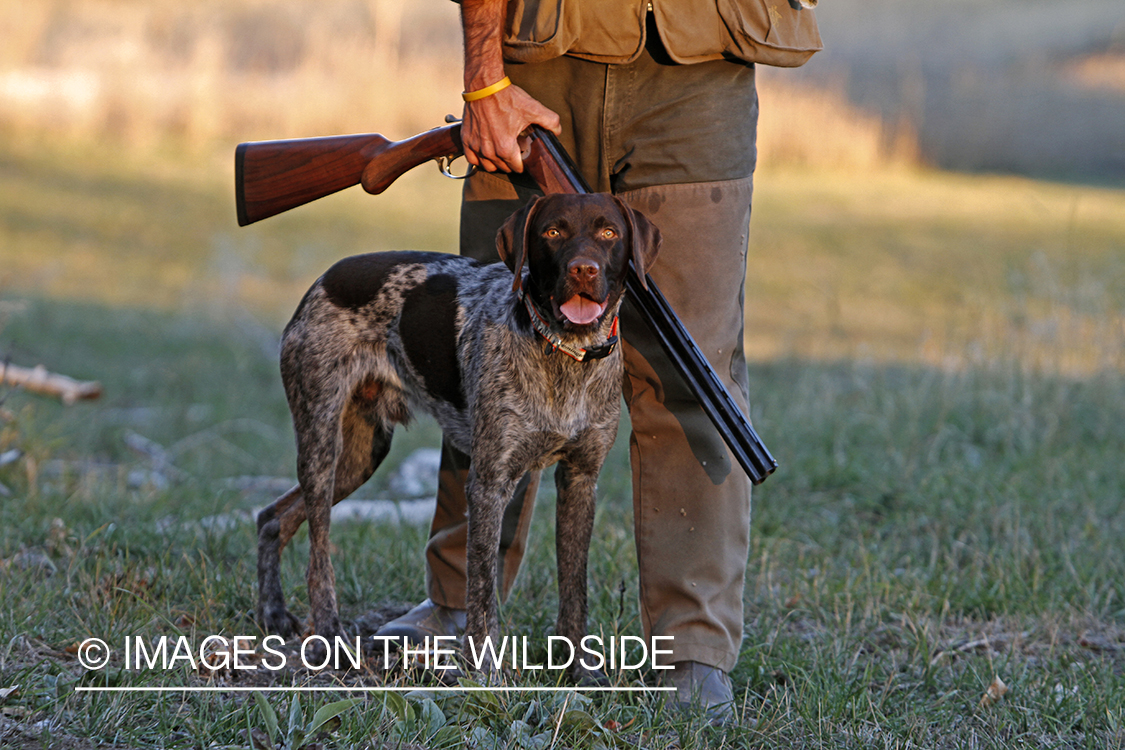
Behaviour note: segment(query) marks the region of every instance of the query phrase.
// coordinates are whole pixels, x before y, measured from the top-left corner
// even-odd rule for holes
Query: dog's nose
[[[594,260],[587,258],[574,258],[568,265],[568,273],[578,281],[593,281],[600,275],[600,265]]]

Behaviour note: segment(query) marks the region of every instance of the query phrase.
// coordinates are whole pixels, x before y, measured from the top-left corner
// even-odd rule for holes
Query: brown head
[[[607,310],[615,309],[620,298],[629,261],[633,262],[642,283],[658,252],[661,241],[660,231],[642,215],[613,195],[600,194],[557,194],[536,198],[507,220],[496,236],[498,253],[514,274],[513,291],[522,288],[524,265],[529,271],[525,291],[542,311],[552,311],[559,324],[571,328],[596,325]]]

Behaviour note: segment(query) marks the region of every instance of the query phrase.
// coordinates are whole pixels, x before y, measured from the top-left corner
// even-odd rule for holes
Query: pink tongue
[[[579,295],[575,295],[563,304],[559,308],[570,322],[580,325],[588,324],[595,321],[605,310],[606,305],[596,303]]]

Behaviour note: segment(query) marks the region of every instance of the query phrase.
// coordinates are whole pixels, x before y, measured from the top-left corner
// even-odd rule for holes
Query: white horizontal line
[[[75,692],[413,692],[417,691],[424,692],[662,692],[675,691],[674,687],[508,687],[449,687],[445,686],[431,687],[368,687],[268,686],[260,687],[238,686],[225,687],[221,686],[152,686],[148,687],[136,686],[75,686]]]

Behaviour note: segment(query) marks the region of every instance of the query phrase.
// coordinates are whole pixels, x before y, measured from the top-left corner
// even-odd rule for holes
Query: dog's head
[[[661,242],[660,231],[641,214],[610,194],[557,194],[537,198],[508,219],[497,234],[497,249],[501,258],[515,275],[513,290],[521,289],[524,265],[529,269],[525,290],[542,310],[553,313],[558,326],[573,331],[588,330],[598,324],[608,310],[615,310],[622,294],[625,275],[630,258],[642,282],[655,259]]]

